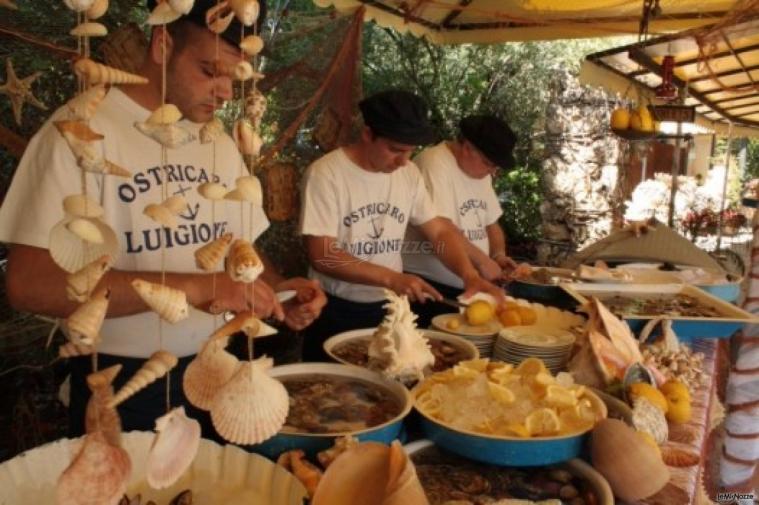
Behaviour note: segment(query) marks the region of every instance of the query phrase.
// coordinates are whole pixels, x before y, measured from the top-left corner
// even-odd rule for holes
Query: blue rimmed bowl
[[[294,449],[301,449],[310,457],[314,457],[319,452],[333,446],[334,439],[349,434],[363,441],[374,441],[388,444],[402,436],[403,419],[408,415],[412,407],[412,398],[408,390],[400,383],[383,378],[380,374],[357,366],[331,363],[298,363],[271,368],[270,375],[275,378],[280,379],[294,376],[323,375],[342,377],[362,380],[379,386],[391,393],[402,407],[400,413],[387,422],[373,427],[355,431],[330,433],[302,433],[280,432],[263,443],[247,447],[252,451],[274,459],[284,452]]]

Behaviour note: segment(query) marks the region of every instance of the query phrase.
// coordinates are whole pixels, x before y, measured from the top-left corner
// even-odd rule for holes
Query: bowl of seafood
[[[273,458],[288,450],[301,449],[311,456],[333,445],[335,438],[350,435],[362,441],[373,441],[389,443],[401,435],[402,422],[412,408],[411,394],[401,383],[384,378],[375,372],[357,366],[331,363],[298,363],[271,368],[270,375],[284,384],[290,399],[289,412],[283,428],[273,437],[253,447],[252,450]]]
[[[476,347],[468,341],[458,336],[438,331],[425,329],[420,331],[428,341],[435,360],[429,371],[433,373],[445,370],[462,361],[480,358]],[[326,340],[324,344],[324,350],[331,358],[340,363],[359,366],[372,369],[369,357],[369,345],[374,332],[373,328],[362,329],[352,330],[335,335]]]
[[[528,358],[517,366],[483,359],[462,362],[450,369],[430,376],[412,390],[415,409],[420,413],[422,428],[426,437],[442,448],[475,461],[504,466],[540,466],[558,463],[577,457],[581,451],[585,436],[608,413],[605,404],[588,388],[574,383],[571,375],[564,373],[552,376],[542,361],[536,358]]]
[[[240,505],[250,503],[265,503],[275,505],[301,505],[307,494],[306,489],[293,475],[262,456],[247,452],[234,445],[222,446],[210,440],[201,439],[197,453],[190,467],[171,485],[159,490],[149,486],[146,477],[146,463],[156,433],[135,431],[122,434],[118,461],[127,468],[120,479],[115,479],[114,474],[104,475],[103,468],[108,459],[99,458],[93,465],[79,464],[76,470],[81,480],[81,497],[85,496],[88,486],[99,487],[113,485],[119,496],[123,493],[126,499],[122,503],[147,503],[151,501],[157,505],[167,505],[175,503],[202,505],[221,503],[228,505]],[[56,484],[73,457],[83,445],[82,438],[62,439],[37,447],[0,464],[0,503],[16,504],[29,503],[63,503],[56,498]],[[135,501],[140,494],[140,501]]]
[[[514,467],[507,468],[469,460],[434,445],[430,440],[418,440],[404,447],[415,468],[430,505],[441,505],[452,502],[463,505],[477,505],[505,500],[526,500],[543,503],[568,503],[580,505],[614,505],[614,498],[608,482],[586,462],[576,458],[553,466],[524,468]]]

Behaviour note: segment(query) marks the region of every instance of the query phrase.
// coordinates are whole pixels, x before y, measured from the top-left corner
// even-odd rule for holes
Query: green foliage
[[[534,241],[540,237],[541,219],[539,208],[541,201],[541,177],[539,171],[524,166],[520,166],[506,173],[500,174],[496,179],[494,184],[503,208],[503,214],[501,221],[510,243],[517,241]]]
[[[754,138],[748,140],[746,147],[746,164],[744,174],[744,179],[754,179],[759,178],[759,139],[752,139]]]

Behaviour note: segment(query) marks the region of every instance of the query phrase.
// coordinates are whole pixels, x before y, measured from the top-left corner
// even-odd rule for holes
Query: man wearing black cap
[[[414,160],[422,172],[425,183],[437,212],[455,225],[467,240],[467,254],[472,262],[486,279],[495,280],[500,278],[504,269],[511,269],[516,265],[506,254],[505,236],[498,222],[503,210],[492,187],[492,177],[499,168],[508,169],[514,165],[512,151],[517,138],[506,123],[493,116],[478,115],[464,118],[460,123],[460,134],[457,140],[444,142],[424,150]],[[446,297],[454,298],[462,293],[464,286],[462,279],[434,256],[419,254],[407,247],[403,256],[404,270],[419,275]],[[435,315],[451,312],[450,307],[439,303],[413,304],[412,308],[419,316],[419,325],[427,325]],[[406,237],[407,243],[413,244],[423,239],[419,230],[410,226]]]
[[[504,293],[481,277],[468,258],[463,238],[448,220],[438,217],[426,190],[419,169],[409,160],[416,146],[433,142],[434,134],[428,122],[426,105],[421,98],[409,92],[393,90],[380,93],[363,100],[360,105],[365,125],[358,141],[329,153],[313,163],[305,175],[300,231],[304,236],[311,268],[310,276],[320,281],[330,299],[319,319],[309,328],[304,343],[304,361],[323,360],[322,342],[327,337],[350,329],[376,327],[384,317],[382,288],[390,289],[415,301],[422,302],[429,298],[440,299],[440,293],[418,276],[402,272],[401,250],[404,235],[408,224],[417,226],[431,244],[427,253],[436,255],[446,266],[459,275],[468,294],[484,290],[502,298]]]
[[[215,76],[216,60],[227,67],[241,60],[237,43],[242,29],[236,20],[217,44],[216,36],[205,27],[205,13],[217,0],[196,0],[190,14],[164,27],[155,27],[139,74],[149,79],[149,84],[112,86],[89,120],[89,127],[105,137],[95,148],[110,161],[131,171],[129,177],[85,173],[87,193],[103,210],[103,219],[114,231],[118,243],[112,268],[98,285],[110,289],[108,312],[100,331],[98,363],[101,369],[119,362],[123,367],[114,384],[118,389],[159,346],[179,357],[179,364],[171,373],[171,405],[183,404],[182,373],[200,347],[221,321],[204,310],[210,306],[214,312],[255,309],[259,317],[276,317],[297,330],[305,327],[317,316],[326,299],[316,283],[307,279],[283,279],[268,267],[252,288],[225,275],[198,270],[193,252],[227,232],[253,241],[268,227],[268,220],[259,205],[241,212],[240,203],[222,200],[213,205],[196,191],[202,183],[217,182],[231,188],[245,165],[231,137],[222,132],[213,143],[201,144],[197,139],[168,152],[165,166],[159,144],[139,131],[134,124],[144,122],[161,104],[164,51],[167,64],[166,102],[177,106],[184,118],[176,125],[198,138],[200,129],[232,94],[232,82],[228,76]],[[0,213],[0,241],[11,244],[6,275],[8,299],[17,309],[66,319],[79,305],[66,296],[66,273],[50,258],[48,234],[62,219],[61,201],[67,196],[83,193],[78,162],[53,123],[71,117],[67,107],[61,107],[35,136],[22,158]],[[183,290],[191,307],[187,318],[175,324],[159,324],[158,316],[149,309],[131,286],[137,278]],[[155,419],[166,412],[166,386],[159,380],[118,407],[125,430],[151,430]],[[84,378],[93,369],[90,355],[72,359],[70,429],[72,436],[83,432],[85,407],[89,394]],[[177,227],[167,228],[145,216],[142,210],[173,195],[182,195],[188,203],[179,214]],[[282,307],[271,286],[279,290],[296,289],[298,297]]]

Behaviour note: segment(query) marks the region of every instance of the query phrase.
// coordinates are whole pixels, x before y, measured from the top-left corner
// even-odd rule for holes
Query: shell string
[[[167,45],[166,41],[168,33],[166,24],[163,25],[161,55],[162,59],[161,64],[161,108],[166,104],[167,59]],[[161,203],[165,202],[168,198],[168,187],[169,183],[168,172],[168,148],[164,145],[160,143],[160,160],[164,177],[161,194],[162,193]],[[170,411],[171,407],[171,396],[170,392],[171,378],[171,371],[166,372],[166,412]],[[161,247],[161,285],[165,287],[166,279],[166,270],[165,266],[166,256],[166,247]],[[164,346],[163,341],[163,321],[160,315],[158,316],[159,330],[159,349],[163,350]],[[168,234],[172,232],[169,228],[164,228]]]
[[[212,162],[211,177],[211,182],[215,182],[217,178],[216,176],[217,172],[217,141],[214,135],[211,145],[211,158]],[[214,120],[215,116],[217,100],[217,91],[218,65],[213,65],[212,90],[212,101],[214,109],[212,120]],[[212,302],[216,299],[217,283],[217,271],[211,273],[211,285],[212,291],[211,298]],[[215,35],[215,42],[214,57],[215,61],[219,61],[220,47],[220,37],[217,32]],[[211,200],[211,216],[212,226],[215,226],[216,206],[216,200]],[[219,314],[213,313],[213,327],[216,327],[218,321],[217,316]],[[215,241],[218,237],[212,237]],[[220,3],[217,0],[217,5]]]

